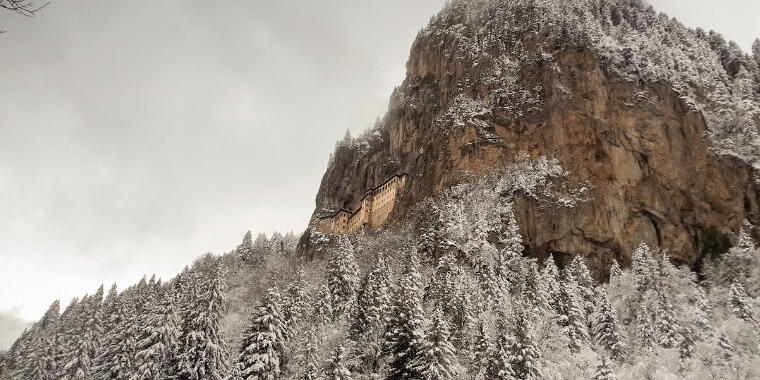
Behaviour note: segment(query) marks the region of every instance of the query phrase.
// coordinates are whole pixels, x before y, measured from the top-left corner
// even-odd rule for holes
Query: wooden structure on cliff
[[[331,214],[315,218],[310,225],[322,233],[335,235],[344,234],[353,234],[363,227],[369,229],[376,228],[384,224],[394,207],[397,196],[403,189],[408,176],[405,172],[391,177],[378,186],[368,189],[360,200],[357,209],[353,211],[343,208]]]

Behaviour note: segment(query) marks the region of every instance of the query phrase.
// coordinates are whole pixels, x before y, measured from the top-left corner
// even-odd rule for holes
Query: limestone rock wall
[[[697,264],[703,249],[707,229],[716,228],[728,234],[736,233],[745,219],[760,223],[758,184],[753,168],[737,159],[714,154],[706,135],[708,131],[703,114],[692,107],[667,83],[646,83],[628,80],[611,73],[597,55],[585,49],[557,49],[550,61],[534,60],[515,71],[517,88],[528,89],[518,105],[480,109],[478,104],[493,103],[494,91],[486,81],[478,82],[484,69],[479,63],[451,56],[449,47],[458,41],[424,34],[415,41],[407,64],[407,77],[392,96],[388,112],[374,132],[375,139],[335,152],[333,166],[325,173],[316,201],[315,215],[322,209],[336,209],[356,201],[364,190],[395,172],[409,172],[407,188],[394,217],[402,217],[407,207],[458,181],[462,175],[476,173],[511,162],[519,155],[555,157],[571,174],[572,181],[591,185],[591,201],[572,210],[546,210],[527,198],[517,199],[518,221],[529,253],[539,257],[551,252],[584,255],[604,269],[613,257],[626,264],[634,247],[643,242],[667,250],[678,263]],[[444,121],[452,111],[456,117],[452,123]],[[468,90],[461,92],[461,83],[469,83]]]

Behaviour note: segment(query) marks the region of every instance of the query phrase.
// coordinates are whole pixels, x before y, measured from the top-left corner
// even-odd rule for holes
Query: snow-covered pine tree
[[[308,289],[308,284],[306,281],[304,269],[302,267],[297,270],[296,277],[287,288],[283,308],[283,316],[287,324],[291,329],[300,324],[307,315],[311,299],[311,296]]]
[[[597,344],[607,350],[614,359],[619,360],[623,358],[624,348],[623,340],[620,333],[621,329],[616,316],[606,292],[603,288],[598,287],[596,293],[596,308],[592,318],[591,331]]]
[[[194,298],[193,307],[188,308],[186,331],[180,343],[180,352],[178,356],[178,371],[180,379],[200,379],[221,380],[226,376],[228,369],[227,357],[228,353],[219,325],[224,309],[224,292],[226,285],[222,277],[221,268],[216,268],[204,282],[203,286],[197,288]]]
[[[620,286],[619,282],[623,274],[622,268],[620,266],[617,260],[613,258],[612,260],[612,264],[610,268],[610,271],[609,284],[614,287],[615,286]]]
[[[82,380],[89,379],[91,376],[91,361],[90,354],[94,349],[94,344],[92,335],[89,331],[85,331],[80,336],[78,344],[74,353],[73,358],[63,367],[64,374],[63,378],[67,380],[71,379]]]
[[[566,272],[566,275],[561,285],[559,293],[559,301],[558,322],[568,335],[569,341],[569,347],[571,351],[578,352],[581,348],[587,344],[589,336],[585,302],[579,288],[579,286],[572,275]]]
[[[655,280],[654,260],[652,258],[652,253],[649,247],[646,244],[642,243],[634,250],[632,257],[632,263],[631,267],[637,283],[636,284],[639,293],[642,297],[648,290],[654,290]]]
[[[592,380],[616,380],[617,378],[612,368],[612,363],[608,360],[606,356],[602,355],[600,358],[599,363],[596,367],[592,376]]]
[[[71,331],[75,337],[75,343],[72,347],[73,349],[68,355],[68,360],[63,366],[63,377],[66,379],[87,379],[91,377],[92,365],[92,359],[97,354],[98,341],[100,333],[99,308],[100,310],[103,293],[103,288],[102,285],[93,296],[85,296],[80,303],[74,319],[74,330]]]
[[[58,322],[60,318],[60,300],[55,300],[49,307],[46,311],[41,319],[35,324],[35,328],[41,331],[47,331],[55,326]]]
[[[382,354],[382,350],[385,321],[391,305],[389,290],[390,286],[390,273],[384,253],[380,253],[370,271],[365,277],[357,298],[356,306],[353,312],[348,338],[353,344],[348,346],[349,351],[348,355],[356,365],[366,370],[375,371],[379,370],[380,364],[379,360]]]
[[[512,367],[511,343],[509,335],[507,334],[508,330],[507,323],[505,316],[501,316],[498,322],[497,335],[496,342],[491,347],[487,360],[484,373],[485,379],[510,380],[516,380],[517,378]]]
[[[486,306],[496,306],[500,298],[500,289],[499,282],[491,266],[486,263],[481,263],[478,268],[477,273],[478,282],[480,286],[481,294]]]
[[[326,283],[323,283],[318,292],[314,300],[313,315],[313,319],[320,324],[329,324],[333,319],[334,314],[332,308],[333,301],[331,293]]]
[[[489,356],[493,349],[491,341],[491,338],[484,320],[480,320],[478,327],[478,331],[472,351],[473,353],[473,359],[474,373],[477,374],[485,370],[489,360]]]
[[[464,336],[474,321],[474,303],[472,299],[476,291],[471,287],[466,285],[462,279],[461,268],[456,271],[461,273],[456,276],[460,279],[457,286],[452,303],[453,310],[450,316],[453,330],[454,340],[460,343],[459,348],[466,344],[466,340]]]
[[[372,268],[365,278],[357,298],[357,305],[355,318],[353,318],[351,330],[351,339],[355,341],[360,341],[359,337],[366,336],[368,332],[379,332],[384,326],[384,320],[390,306],[389,281],[390,275],[388,266],[384,254],[380,252]]]
[[[439,258],[435,271],[425,291],[424,299],[430,301],[436,304],[440,304],[443,308],[445,313],[449,314],[453,312],[453,307],[452,303],[456,289],[457,282],[456,259],[453,254],[445,254]]]
[[[718,261],[707,267],[707,277],[710,286],[722,286],[729,287],[734,281],[744,281],[744,285],[751,285],[746,281],[750,270],[756,267],[758,263],[758,256],[755,242],[747,231],[751,230],[752,226],[746,223],[744,227],[740,229],[736,245],[723,254]]]
[[[324,380],[352,380],[353,378],[351,373],[346,364],[346,357],[344,345],[340,343],[333,352],[325,367],[325,373]]]
[[[639,347],[645,349],[651,349],[658,341],[655,335],[654,314],[651,303],[653,296],[652,297],[653,292],[649,292],[644,297],[644,301],[639,304],[639,308],[636,315],[637,325],[637,338]]]
[[[501,251],[497,257],[494,269],[494,273],[499,294],[504,295],[510,294],[515,295],[520,291],[522,282],[522,274],[520,269],[522,265],[522,257],[514,256],[507,252]]]
[[[657,339],[660,346],[666,348],[673,348],[678,344],[679,338],[677,328],[677,322],[675,318],[675,314],[671,303],[667,296],[662,293],[659,293],[657,299],[658,299],[656,324],[657,334]]]
[[[45,338],[41,338],[40,344],[37,347],[31,361],[31,370],[25,378],[40,380],[56,380],[57,364],[55,360],[53,342]]]
[[[253,240],[251,251],[253,256],[257,258],[253,260],[260,260],[272,253],[272,248],[270,242],[265,233],[259,233],[254,241]]]
[[[591,275],[584,258],[579,255],[576,255],[566,270],[566,277],[572,277],[577,285],[577,290],[583,301],[583,306],[587,317],[593,313],[594,309],[594,289],[596,286],[595,282]]]
[[[149,315],[139,327],[136,343],[136,352],[134,360],[134,366],[136,371],[131,378],[135,380],[144,379],[164,379],[174,374],[173,362],[177,353],[180,333],[179,320],[174,302],[174,297],[170,289],[149,298],[148,301]]]
[[[134,373],[133,360],[136,348],[136,340],[137,330],[135,310],[131,301],[128,297],[130,293],[125,294],[117,297],[106,311],[107,329],[103,337],[100,352],[93,361],[93,365],[96,378],[121,379],[128,379],[130,375]]]
[[[702,330],[698,336],[708,335],[712,334],[712,328],[711,319],[712,309],[706,295],[703,287],[695,283],[697,297],[695,304],[695,320],[698,327]]]
[[[424,317],[422,306],[421,276],[419,272],[419,264],[415,250],[411,250],[406,259],[405,265],[393,298],[393,306],[387,320],[383,352],[390,356],[388,379],[417,379],[421,377],[412,365],[423,349],[422,345],[425,337],[424,330]]]
[[[542,294],[540,298],[546,300],[547,304],[546,307],[558,312],[560,309],[560,289],[561,285],[560,280],[560,273],[552,256],[548,256],[545,260],[540,276],[538,289]]]
[[[732,343],[730,341],[725,333],[721,333],[718,340],[718,347],[722,350],[724,362],[730,362],[734,357],[736,350]]]
[[[90,299],[91,306],[91,310],[88,321],[86,322],[87,326],[92,332],[96,351],[99,347],[100,338],[104,330],[104,290],[104,286],[101,284],[95,293]],[[93,356],[96,352],[92,352]]]
[[[524,304],[523,301],[513,303],[513,309],[511,333],[512,337],[509,351],[510,355],[510,365],[516,378],[530,380],[541,378],[541,372],[539,368],[540,353],[537,348],[533,332],[530,323],[532,316],[526,309],[532,307],[531,304]]]
[[[279,379],[282,370],[281,366],[284,360],[284,345],[287,338],[287,327],[282,312],[282,299],[276,288],[272,288],[267,293],[251,320],[249,327],[245,330],[240,352],[237,359],[236,368],[240,377],[244,379]]]
[[[278,255],[285,255],[285,244],[284,239],[281,233],[275,230],[270,238],[270,246],[273,254]]]
[[[238,256],[242,262],[250,264],[254,262],[252,247],[253,248],[252,234],[250,230],[246,232],[240,245],[237,247],[236,252]]]
[[[16,377],[21,377],[30,366],[32,358],[34,342],[34,336],[30,328],[25,328],[21,335],[13,343],[8,351],[4,353],[4,363],[10,373]]]
[[[421,353],[412,364],[423,380],[439,380],[456,379],[458,371],[458,363],[455,349],[449,340],[450,336],[448,325],[441,306],[439,305],[436,309],[433,316],[432,323],[426,333],[427,340]]]
[[[327,282],[332,298],[332,305],[333,313],[337,319],[344,315],[350,303],[355,301],[359,283],[359,271],[354,254],[353,248],[348,238],[344,235],[338,239],[338,247],[333,251],[328,263]]]
[[[298,373],[298,380],[318,380],[320,377],[320,373],[317,355],[319,347],[319,339],[317,331],[314,327],[310,327],[308,332],[300,349],[297,354],[298,366],[300,370]]]
[[[499,237],[499,242],[503,248],[502,248],[499,255],[503,257],[507,260],[522,257],[522,255],[524,248],[522,244],[522,238],[519,232],[519,227],[516,221],[511,203],[510,203],[501,208],[503,230]]]
[[[692,331],[687,327],[683,327],[680,332],[681,340],[679,344],[679,356],[682,361],[691,358],[693,354],[695,346],[695,342]]]
[[[729,302],[731,309],[738,318],[750,323],[756,324],[756,321],[754,317],[752,307],[749,301],[749,297],[743,285],[739,281],[734,281],[731,285],[729,292],[730,301]]]
[[[523,282],[521,290],[520,297],[524,302],[528,302],[531,311],[536,311],[540,308],[544,308],[548,301],[549,300],[544,298],[545,294],[540,291],[539,283],[540,277],[537,264],[532,259],[528,265]]]

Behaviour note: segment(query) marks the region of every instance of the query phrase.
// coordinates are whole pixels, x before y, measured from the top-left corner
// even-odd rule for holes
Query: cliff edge
[[[365,191],[401,171],[410,174],[406,190],[395,212],[397,219],[419,201],[461,180],[463,175],[475,174],[506,165],[521,156],[554,158],[570,173],[571,181],[590,187],[590,201],[571,209],[544,210],[530,198],[518,198],[516,214],[527,252],[538,257],[551,252],[609,256],[628,263],[628,253],[642,241],[668,251],[674,260],[694,266],[714,246],[716,237],[737,233],[743,221],[759,222],[757,166],[760,149],[759,126],[760,56],[750,56],[715,33],[692,29],[635,1],[579,1],[541,0],[527,1],[453,1],[420,32],[411,49],[405,81],[392,94],[388,112],[375,126],[357,139],[347,138],[338,144],[319,188],[314,216],[355,204]]]

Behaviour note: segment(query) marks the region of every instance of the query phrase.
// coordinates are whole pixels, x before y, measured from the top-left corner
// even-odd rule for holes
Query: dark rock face
[[[477,173],[512,162],[520,155],[556,158],[565,170],[571,171],[571,181],[590,186],[591,201],[573,209],[546,210],[527,198],[517,198],[517,216],[528,252],[539,257],[551,252],[585,255],[593,262],[608,262],[613,256],[624,264],[632,251],[641,241],[667,250],[675,261],[694,265],[703,252],[706,230],[729,229],[735,234],[744,220],[759,221],[758,186],[752,165],[734,157],[714,154],[708,137],[710,131],[703,115],[668,83],[637,81],[622,77],[591,49],[564,46],[548,38],[540,43],[532,36],[511,37],[513,46],[505,55],[462,52],[462,36],[422,31],[411,50],[405,82],[393,93],[388,112],[380,123],[364,137],[338,148],[317,194],[315,215],[324,209],[350,207],[368,189],[401,170],[410,174],[407,188],[397,210],[398,218],[417,202],[457,182],[463,174]],[[461,24],[448,20],[446,25],[455,29]],[[547,49],[551,50],[551,58],[541,58]]]

